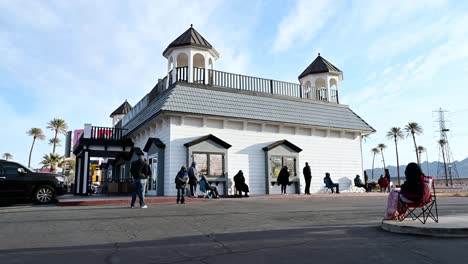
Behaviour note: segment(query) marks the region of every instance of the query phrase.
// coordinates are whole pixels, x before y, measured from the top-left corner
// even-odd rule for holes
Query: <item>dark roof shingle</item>
[[[310,74],[321,73],[329,72],[342,73],[342,71],[340,70],[321,56],[320,57],[320,53],[319,53],[317,58],[300,74],[298,78],[301,79],[301,78]]]
[[[374,132],[375,130],[356,114],[347,106],[335,104],[321,103],[307,99],[289,99],[282,97],[267,95],[257,95],[232,89],[214,88],[203,88],[186,83],[182,84],[178,84],[173,88],[154,101],[143,110],[132,120],[123,126],[127,129],[127,133],[131,133],[140,126],[161,112],[172,112],[196,114],[210,116],[227,117],[294,124],[305,125],[327,128],[344,129],[367,132]]]
[[[113,112],[111,113],[110,117],[113,117],[114,115],[123,114],[127,114],[132,108],[132,107],[125,99],[125,102],[121,105]]]
[[[192,26],[188,29],[172,42],[170,43],[163,53],[163,56],[166,56],[166,53],[172,48],[186,46],[193,46],[200,47],[208,49],[213,49],[212,45],[198,32]]]

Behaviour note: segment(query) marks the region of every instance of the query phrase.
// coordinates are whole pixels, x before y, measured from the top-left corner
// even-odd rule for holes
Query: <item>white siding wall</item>
[[[138,147],[143,149],[149,137],[159,138],[166,146],[165,150],[165,154],[164,163],[167,167],[170,162],[170,126],[168,122],[162,119],[158,119],[151,122],[150,129],[147,128],[143,136],[143,129],[140,129],[132,135],[138,135],[134,141],[134,147]],[[175,194],[171,188],[171,187],[175,188],[173,185],[174,179],[171,175],[167,169],[165,169],[164,174],[164,180],[165,184],[164,188],[164,192],[166,196]]]
[[[323,179],[325,172],[330,172],[332,180],[340,184],[340,189],[344,190],[348,188],[356,174],[361,174],[361,163],[360,142],[358,134],[338,131],[314,130],[299,128],[285,127],[265,126],[269,132],[258,132],[258,125],[240,122],[225,121],[222,129],[219,122],[212,122],[199,118],[188,118],[172,117],[168,131],[170,135],[171,142],[166,141],[167,134],[164,139],[158,136],[166,145],[165,175],[166,179],[165,195],[176,195],[174,184],[172,179],[182,165],[187,164],[186,149],[184,144],[204,135],[212,134],[232,145],[228,152],[228,176],[230,180],[242,168],[252,194],[265,194],[265,154],[262,148],[278,140],[286,139],[304,150],[299,154],[299,160],[301,187],[301,193],[304,193],[304,180],[302,174],[303,163],[308,162],[311,167],[312,175],[311,192],[317,192],[324,186]]]

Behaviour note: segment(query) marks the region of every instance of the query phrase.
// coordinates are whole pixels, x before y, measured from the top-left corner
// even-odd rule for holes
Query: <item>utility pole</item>
[[[439,150],[440,155],[442,155],[443,164],[443,168],[446,184],[446,186],[449,186],[449,178],[450,180],[450,186],[453,186],[452,175],[453,177],[452,169],[456,176],[458,176],[458,172],[455,164],[453,158],[450,148],[448,138],[446,133],[451,131],[446,126],[447,121],[445,115],[446,110],[442,110],[440,107],[436,112],[438,116],[438,120],[437,120],[439,127],[440,139],[438,140]],[[439,161],[438,170],[438,177],[441,173],[440,162]]]

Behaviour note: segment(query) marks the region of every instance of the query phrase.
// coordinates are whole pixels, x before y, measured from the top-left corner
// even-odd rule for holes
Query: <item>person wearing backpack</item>
[[[132,198],[130,207],[135,209],[135,203],[137,195],[139,199],[140,208],[146,208],[148,207],[145,203],[144,199],[147,179],[150,174],[150,168],[145,159],[144,155],[140,155],[138,159],[132,162],[130,171],[132,175],[134,182],[134,186],[132,194]]]

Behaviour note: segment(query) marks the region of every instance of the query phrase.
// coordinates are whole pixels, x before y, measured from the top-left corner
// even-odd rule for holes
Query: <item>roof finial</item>
[[[190,24],[190,27],[193,28],[193,24]]]
[[[318,53],[318,56],[320,56],[320,53]]]

